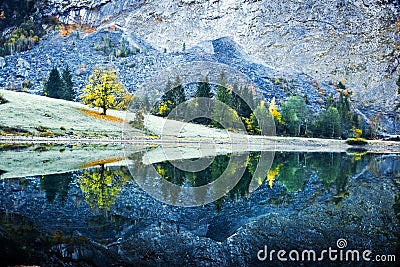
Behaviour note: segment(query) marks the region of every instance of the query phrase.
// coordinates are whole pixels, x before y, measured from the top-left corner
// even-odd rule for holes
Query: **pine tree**
[[[156,114],[157,115],[164,117],[168,116],[169,112],[173,109],[174,105],[174,100],[172,88],[172,84],[170,80],[168,80],[165,88],[165,92],[162,96],[161,101],[157,107]]]
[[[186,98],[185,94],[184,89],[180,80],[180,77],[177,75],[174,82],[172,92],[173,90],[173,95],[174,99],[173,100],[176,106],[184,102],[185,102]]]
[[[233,106],[233,100],[231,90],[229,90],[225,75],[223,72],[220,75],[220,79],[219,84],[217,87],[217,92],[216,96],[217,100],[231,107]]]
[[[336,108],[331,106],[326,110],[322,110],[318,115],[317,119],[315,123],[315,129],[314,131],[317,136],[331,138],[340,136],[341,130],[341,123],[340,114]]]
[[[168,80],[166,85],[164,93],[161,99],[162,102],[172,101],[175,99],[173,99],[172,82],[169,80]]]
[[[228,128],[237,129],[239,124],[240,119],[236,110],[234,109],[232,91],[229,87],[226,80],[224,73],[221,73],[219,84],[217,87],[216,101],[214,105],[213,115],[215,120],[211,123],[216,127],[221,128],[225,127]]]
[[[62,77],[63,86],[62,89],[62,94],[61,98],[71,101],[75,99],[75,92],[73,89],[72,75],[68,65],[67,65],[65,69],[63,70]]]
[[[202,77],[200,82],[198,82],[196,91],[195,96],[197,98],[212,98],[213,94],[211,90],[211,86],[209,82],[208,77]],[[207,114],[212,108],[211,100],[207,102],[208,101],[200,101],[200,100],[196,102],[197,110],[201,112],[202,110],[202,114]],[[200,117],[202,118],[198,118],[194,119],[194,122],[205,125],[209,125],[212,119],[204,117]],[[202,104],[198,103],[201,102]]]
[[[254,111],[250,116],[250,118],[245,120],[246,122],[247,129],[250,133],[259,134],[268,134],[265,132],[263,132],[263,130],[267,130],[267,127],[269,123],[270,113],[268,109],[265,105],[265,101],[261,101],[260,103]]]
[[[182,85],[179,76],[175,76],[175,81],[172,83],[169,79],[166,85],[165,92],[162,97],[160,102],[157,107],[156,112],[157,115],[164,117],[168,116],[171,110],[172,110],[177,106],[182,103],[185,102],[186,98],[183,86]]]
[[[235,108],[238,114],[241,118],[248,118],[251,116],[252,110],[249,106],[254,106],[254,101],[253,96],[251,90],[247,87],[242,87],[238,88],[237,84],[234,84],[232,93],[233,105]],[[235,93],[239,91],[239,94]]]
[[[209,80],[207,76],[206,77],[202,77],[201,81],[198,83],[197,88],[195,95],[197,97],[202,97],[211,98],[213,97],[213,93],[211,91],[211,85],[209,84]]]
[[[55,66],[51,71],[48,80],[45,84],[43,91],[43,95],[54,98],[61,98],[62,94],[63,83],[60,77],[59,71]]]

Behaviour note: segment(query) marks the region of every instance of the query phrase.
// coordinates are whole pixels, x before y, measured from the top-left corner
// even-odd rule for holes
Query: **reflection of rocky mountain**
[[[0,57],[0,66],[4,65],[0,79],[0,84],[19,87],[24,80],[34,81],[33,89],[42,89],[42,79],[47,76],[52,66],[69,64],[76,74],[76,87],[82,88],[90,72],[95,65],[111,64],[120,71],[126,86],[132,91],[154,72],[181,62],[196,60],[211,60],[225,63],[242,71],[254,80],[269,99],[273,96],[281,99],[292,93],[308,96],[312,105],[316,106],[334,90],[332,84],[343,79],[347,87],[355,92],[354,97],[356,106],[371,119],[382,112],[381,124],[390,132],[394,132],[393,125],[396,116],[393,112],[397,102],[397,89],[399,46],[398,17],[398,1],[351,1],[347,0],[313,1],[239,1],[221,0],[213,1],[197,0],[165,1],[145,0],[102,1],[86,0],[43,0],[38,2],[39,11],[33,18],[56,16],[61,22],[80,26],[82,30],[78,37],[75,33],[65,38],[53,33],[44,37],[39,46],[28,52],[12,57],[6,57],[3,64]],[[93,49],[104,37],[104,31],[113,30],[108,34],[117,47],[123,38],[133,47],[138,48],[140,52],[125,58],[110,59]],[[93,26],[94,34],[86,34],[87,25]]]
[[[59,196],[50,202],[46,197],[47,193],[41,189],[41,178],[13,179],[0,185],[0,203],[4,211],[1,216],[0,240],[8,240],[17,232],[26,234],[27,238],[19,239],[4,244],[3,248],[15,248],[26,246],[31,249],[25,253],[40,256],[49,265],[53,260],[80,263],[84,266],[109,266],[114,262],[122,265],[137,264],[181,264],[205,265],[210,264],[227,266],[236,265],[244,266],[265,265],[257,260],[256,253],[266,245],[271,249],[322,249],[330,247],[336,248],[336,239],[343,238],[347,240],[349,249],[371,249],[374,254],[397,254],[399,241],[398,231],[399,223],[396,213],[399,205],[394,197],[400,193],[392,168],[397,166],[398,156],[363,155],[361,159],[357,157],[331,154],[281,154],[273,166],[280,165],[281,175],[296,168],[296,175],[301,175],[302,184],[295,192],[289,192],[282,184],[290,178],[277,174],[272,190],[267,181],[250,196],[240,193],[240,188],[220,201],[208,205],[192,208],[185,208],[166,205],[153,199],[134,183],[127,183],[107,212],[90,208],[86,202],[75,176],[69,185],[68,195],[63,203]],[[335,178],[332,169],[339,166],[344,171]],[[364,262],[353,262],[351,266],[362,266]],[[338,196],[345,189],[345,194]]]

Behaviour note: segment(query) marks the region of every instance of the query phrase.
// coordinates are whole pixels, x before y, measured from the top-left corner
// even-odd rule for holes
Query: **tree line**
[[[330,95],[322,109],[317,113],[310,108],[306,103],[306,97],[295,96],[291,96],[285,101],[276,102],[274,97],[267,103],[260,97],[256,95],[252,86],[241,86],[228,84],[224,73],[221,73],[219,83],[216,85],[210,84],[207,77],[203,77],[200,82],[197,83],[195,93],[188,97],[185,93],[185,89],[180,80],[179,76],[176,76],[173,82],[168,81],[163,95],[152,111],[154,115],[165,117],[177,106],[189,99],[203,97],[217,100],[213,106],[196,106],[193,108],[200,109],[205,108],[212,109],[213,119],[207,118],[196,118],[193,122],[220,128],[224,128],[218,123],[221,121],[234,121],[241,120],[245,126],[248,133],[253,134],[264,134],[262,129],[260,129],[259,122],[270,117],[274,118],[277,135],[290,136],[332,138],[347,138],[352,136],[359,137],[367,134],[370,130],[368,126],[362,121],[360,117],[353,113],[351,109],[351,98],[352,92],[346,88],[343,82],[339,82],[336,86],[337,90],[337,95]]]
[[[237,129],[235,125],[244,125],[246,131],[250,134],[267,134],[259,124],[264,125],[266,120],[274,118],[276,129],[276,134],[284,136],[317,137],[326,138],[342,138],[367,136],[371,130],[351,109],[351,91],[347,89],[343,82],[336,83],[337,94],[329,97],[318,113],[306,105],[307,97],[291,96],[285,101],[276,102],[274,97],[267,102],[257,95],[252,85],[245,86],[236,84],[228,84],[225,73],[221,73],[218,84],[210,83],[208,77],[203,77],[196,83],[194,92],[190,95],[184,93],[187,85],[183,85],[179,76],[166,83],[164,93],[151,111],[153,115],[167,117],[174,108],[183,103],[189,102],[187,116],[203,111],[209,111],[202,114],[212,114],[212,116],[195,118],[191,122],[218,128]],[[100,68],[95,70],[91,74],[80,98],[83,103],[93,107],[98,107],[102,109],[102,114],[105,115],[108,109],[125,109],[131,98],[129,94],[122,84],[115,70]],[[44,87],[43,94],[50,97],[71,100],[76,99],[76,93],[73,89],[72,74],[67,65],[60,76],[58,68],[53,68]],[[210,98],[210,102],[200,102],[195,99]],[[222,121],[226,125],[221,125]]]

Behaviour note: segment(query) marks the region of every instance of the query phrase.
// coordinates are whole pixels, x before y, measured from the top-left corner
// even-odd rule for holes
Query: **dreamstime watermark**
[[[170,92],[174,94],[173,88],[166,89],[170,80],[175,82],[175,89],[180,85],[192,88],[206,79],[208,83],[214,86],[225,86],[236,96],[242,99],[248,106],[252,112],[257,108],[257,104],[254,100],[257,89],[249,78],[239,71],[223,64],[202,61],[176,65],[157,73],[138,88],[128,108],[122,137],[134,140],[138,134],[137,130],[153,132],[159,137],[151,143],[158,145],[156,150],[143,154],[142,162],[144,163],[140,168],[134,164],[128,165],[128,169],[140,187],[155,199],[171,205],[190,207],[208,204],[224,196],[239,182],[246,170],[246,163],[251,150],[250,140],[246,136],[246,127],[230,106],[220,101],[216,98],[190,97],[172,109],[166,119],[154,115],[155,107],[159,106],[163,96]],[[230,156],[227,166],[220,176],[208,184],[194,187],[180,186],[165,179],[158,173],[153,163],[168,161],[177,169],[188,172],[198,172],[204,170],[211,165],[213,159],[220,153],[221,149]],[[258,177],[266,177],[273,161],[274,151],[262,151],[248,189],[249,194],[260,186]],[[276,131],[273,117],[269,116],[265,118],[256,117],[263,135],[274,136]],[[201,126],[195,129],[191,122],[199,118],[208,119],[219,124],[224,130],[218,130]],[[137,143],[127,143],[124,148],[125,157],[129,159],[139,149]],[[221,73],[224,73],[224,84],[221,84]],[[195,157],[187,156],[194,151],[197,153]],[[179,159],[190,159],[189,163]],[[184,134],[191,130],[193,135]],[[181,81],[178,86],[175,81]],[[200,132],[197,136],[196,129]],[[146,145],[147,139],[142,144]]]
[[[295,249],[288,251],[283,249],[277,250],[273,249],[269,250],[267,245],[264,246],[264,249],[259,250],[257,254],[258,260],[263,261],[268,261],[272,262],[277,260],[283,262],[291,261],[294,262],[307,262],[330,261],[334,262],[337,261],[344,261],[351,262],[355,261],[378,262],[395,262],[396,258],[395,255],[373,255],[373,252],[370,250],[346,249],[347,245],[347,239],[339,238],[336,243],[336,247],[329,247],[326,249],[319,250],[317,251],[312,249],[310,250],[295,250]]]

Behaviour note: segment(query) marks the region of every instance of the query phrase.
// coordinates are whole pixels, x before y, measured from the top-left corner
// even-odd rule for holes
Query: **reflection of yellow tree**
[[[114,170],[110,170],[109,168],[105,168],[104,163],[99,169],[91,170],[90,169],[84,170],[83,174],[79,176],[78,180],[81,189],[85,196],[85,199],[91,208],[97,207],[103,209],[108,209],[114,202],[121,192],[124,184],[128,181],[130,177],[124,169]]]
[[[270,188],[274,187],[273,186],[273,182],[274,182],[277,175],[279,174],[280,170],[280,169],[283,165],[284,164],[279,164],[279,165],[274,168],[275,169],[270,169],[267,174],[267,178],[269,185]],[[261,182],[260,185],[262,182],[261,180]]]

